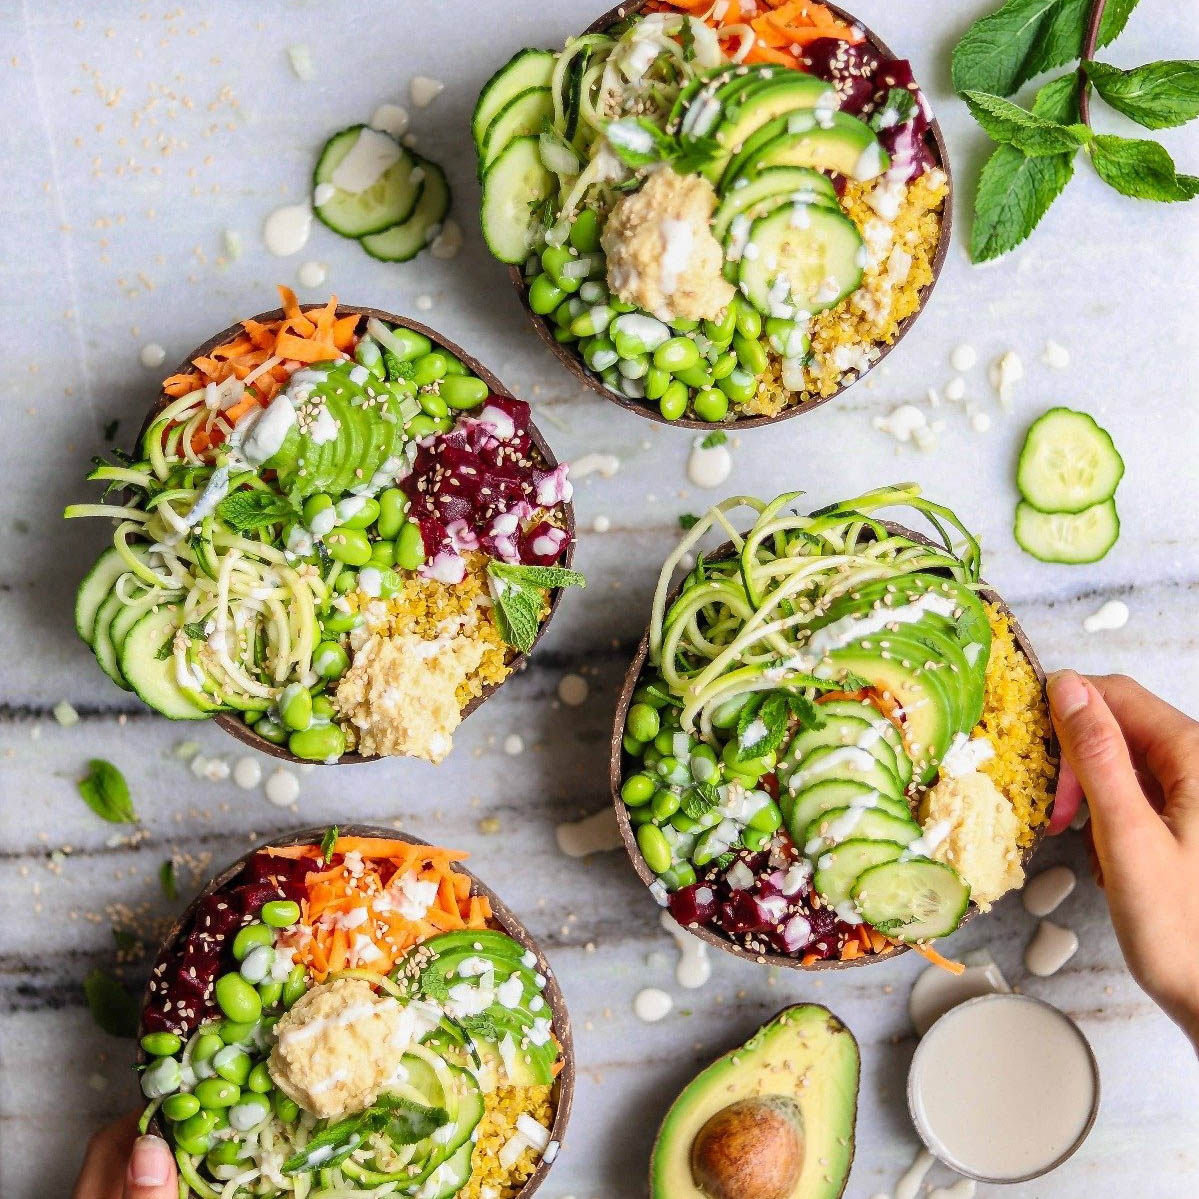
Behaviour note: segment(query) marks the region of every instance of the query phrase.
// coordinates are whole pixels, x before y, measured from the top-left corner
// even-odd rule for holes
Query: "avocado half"
[[[654,1145],[650,1168],[650,1199],[839,1199],[845,1189],[853,1159],[860,1067],[859,1048],[850,1030],[822,1004],[797,1004],[783,1009],[739,1047],[717,1059],[690,1082],[667,1111]]]

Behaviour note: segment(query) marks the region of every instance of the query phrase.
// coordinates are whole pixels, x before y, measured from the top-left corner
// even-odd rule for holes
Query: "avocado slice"
[[[654,1146],[650,1169],[651,1199],[706,1199],[736,1193],[728,1171],[735,1165],[769,1171],[774,1193],[785,1194],[787,1199],[836,1199],[843,1194],[852,1164],[860,1069],[859,1051],[853,1035],[825,1006],[801,1003],[784,1009],[745,1043],[706,1067],[682,1092],[666,1114]]]
[[[889,167],[890,159],[872,130],[865,123],[846,113],[834,112],[826,123],[818,123],[813,114],[800,111],[768,123],[753,135],[729,164],[724,177],[730,180],[742,174],[751,175],[770,166],[805,166],[838,173],[854,180],[863,181],[875,178]],[[810,125],[805,121],[804,117],[811,117]]]

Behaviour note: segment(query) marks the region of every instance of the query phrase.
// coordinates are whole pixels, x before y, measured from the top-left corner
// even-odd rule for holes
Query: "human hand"
[[[1063,769],[1062,813],[1055,812],[1050,831],[1064,827],[1077,807],[1079,794],[1085,795],[1090,809],[1092,843],[1115,930],[1130,972],[1140,985],[1187,1034],[1199,1050],[1199,951],[1195,950],[1199,918],[1199,723],[1124,676],[1083,677],[1069,670],[1056,672],[1048,678],[1049,707],[1071,777]]]
[[[137,1127],[138,1117],[137,1113],[97,1131],[89,1141],[83,1163],[71,1199],[178,1199],[178,1183],[174,1158],[167,1144],[157,1136],[138,1136]]]

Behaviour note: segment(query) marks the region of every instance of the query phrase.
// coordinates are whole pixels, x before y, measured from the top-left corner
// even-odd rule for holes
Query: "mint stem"
[[[1090,89],[1089,84],[1083,63],[1092,59],[1097,45],[1099,31],[1106,5],[1106,0],[1093,0],[1082,50],[1082,61],[1078,67],[1079,81],[1079,90],[1078,105],[1080,121],[1090,129],[1089,93]]]

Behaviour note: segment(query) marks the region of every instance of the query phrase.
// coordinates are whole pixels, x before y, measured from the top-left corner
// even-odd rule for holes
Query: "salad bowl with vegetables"
[[[72,505],[65,516],[113,518],[115,536],[78,588],[75,626],[111,679],[172,720],[214,718],[228,731],[265,752],[306,761],[346,763],[390,754],[442,761],[458,723],[520,667],[552,616],[564,587],[583,583],[569,567],[575,542],[570,482],[520,402],[483,367],[433,330],[390,313],[336,303],[303,310],[284,288],[284,308],[242,321],[200,346],[166,382],[131,455],[98,464],[88,478],[122,493],[122,502]]]
[[[700,13],[645,0],[611,10],[559,52],[523,49],[485,84],[471,120],[483,190],[481,221],[487,245],[504,263],[538,330],[562,362],[590,388],[645,417],[693,428],[764,425],[812,409],[860,378],[894,346],[919,315],[945,259],[951,222],[949,166],[943,139],[909,64],[840,8],[807,0],[727,1]]]
[[[140,1126],[165,1138],[177,1157],[183,1197],[392,1195],[436,1199],[531,1196],[558,1155],[570,1113],[575,1076],[570,1023],[556,979],[528,932],[495,895],[460,865],[466,854],[372,827],[307,829],[247,853],[210,883],[177,922],[158,953],[148,984],[139,1027],[138,1070],[147,1103]]]
[[[707,941],[750,960],[810,969],[864,965],[913,948],[942,963],[932,943],[1015,887],[1049,820],[1056,783],[1057,758],[1039,661],[1011,612],[981,578],[980,545],[953,513],[906,484],[879,489],[803,516],[794,511],[800,493],[785,494],[768,503],[741,495],[713,507],[684,535],[659,576],[650,624],[626,677],[612,740],[611,782],[621,833],[638,874],[679,923]],[[877,517],[878,509],[905,505],[930,521],[936,541]],[[691,559],[712,531],[730,537],[720,548]],[[747,508],[755,523],[740,533],[734,515]]]

